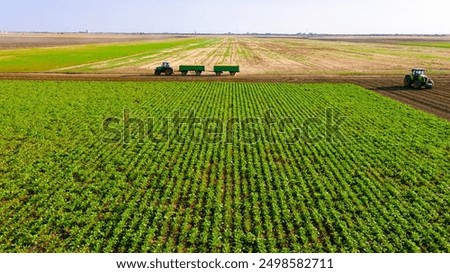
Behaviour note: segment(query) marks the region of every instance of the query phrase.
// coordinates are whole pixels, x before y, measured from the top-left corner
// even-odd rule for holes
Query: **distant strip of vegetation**
[[[425,47],[429,47],[446,48],[450,48],[450,42],[405,42],[400,44],[403,45],[416,46]]]
[[[121,43],[93,45],[86,45],[68,46],[52,48],[35,48],[6,50],[0,51],[0,72],[41,72],[61,68],[89,63],[99,62],[146,52],[153,51],[157,52],[166,49],[198,43],[204,39],[180,39],[176,40],[171,40],[147,42]]]

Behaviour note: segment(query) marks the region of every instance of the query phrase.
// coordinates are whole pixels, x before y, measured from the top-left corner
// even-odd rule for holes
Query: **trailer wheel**
[[[222,72],[216,72],[216,76],[221,76]]]
[[[202,71],[196,71],[195,74],[196,72],[196,76],[200,76],[202,73]]]
[[[181,72],[183,76],[186,76],[187,75],[187,71],[183,71]]]
[[[236,74],[236,72],[230,72],[231,77],[232,76],[235,76]]]

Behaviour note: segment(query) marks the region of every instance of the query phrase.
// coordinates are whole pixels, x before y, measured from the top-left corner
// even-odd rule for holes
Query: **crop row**
[[[449,252],[448,212],[450,171],[449,123],[353,85],[309,84],[171,83],[20,82],[0,82],[1,153],[0,166],[0,251],[41,252],[49,251],[128,252],[444,252]],[[161,141],[151,141],[150,132],[156,136],[167,136]],[[107,118],[118,121],[104,128]]]

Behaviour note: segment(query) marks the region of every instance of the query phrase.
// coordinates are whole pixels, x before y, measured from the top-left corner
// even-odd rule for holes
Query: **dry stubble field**
[[[368,43],[355,43],[351,41],[330,41],[303,39],[273,38],[257,38],[217,37],[198,42],[198,46],[191,48],[180,46],[155,54],[148,52],[105,61],[58,69],[57,72],[86,72],[123,74],[138,73],[147,73],[160,64],[163,59],[169,61],[176,67],[181,64],[205,64],[210,71],[216,63],[239,64],[242,68],[242,75],[358,75],[401,74],[416,66],[425,66],[435,74],[447,74],[450,70],[450,51],[446,48],[420,47],[398,44]]]

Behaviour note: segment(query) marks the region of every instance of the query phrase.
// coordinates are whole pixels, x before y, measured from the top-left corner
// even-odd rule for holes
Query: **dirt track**
[[[46,80],[69,81],[190,81],[202,81],[213,82],[217,81],[226,82],[275,82],[298,83],[353,83],[377,92],[383,95],[408,104],[418,109],[426,111],[440,117],[450,120],[450,75],[432,76],[437,86],[431,90],[421,90],[405,89],[402,85],[402,76],[356,76],[348,76],[326,75],[317,76],[305,75],[276,76],[272,75],[242,75],[234,77],[228,76],[223,76],[219,78],[211,75],[205,75],[200,77],[190,76],[163,76],[159,77],[149,74],[81,74],[35,73],[1,73],[0,80]]]

